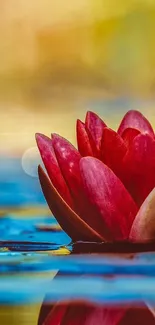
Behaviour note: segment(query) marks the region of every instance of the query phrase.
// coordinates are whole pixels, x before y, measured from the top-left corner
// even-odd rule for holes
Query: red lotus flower
[[[87,112],[85,123],[77,120],[77,134],[78,150],[71,145],[67,140],[54,133],[51,139],[41,134],[36,135],[37,143],[49,178],[39,166],[39,176],[42,189],[48,204],[52,212],[61,226],[73,240],[95,241],[146,241],[155,239],[155,169],[155,137],[153,129],[145,117],[139,111],[129,111],[124,117],[116,133],[105,124],[95,113]],[[132,305],[125,308],[110,309],[103,307],[91,307],[84,304],[74,306],[70,303],[65,305],[56,304],[47,317],[44,324],[49,325],[126,325],[133,324],[150,325],[155,324],[155,319],[145,305],[140,309],[134,309]]]
[[[70,143],[59,135],[53,134],[51,139],[41,134],[36,135],[37,144],[49,177],[44,172],[39,166],[39,176],[42,189],[48,204],[52,212],[63,229],[75,241],[79,240],[88,241],[113,241],[117,240],[142,241],[151,240],[155,238],[155,225],[154,218],[155,196],[155,135],[152,127],[146,118],[139,111],[129,111],[122,120],[117,132],[107,127],[105,123],[94,113],[88,112],[84,123],[79,120],[77,122],[77,134],[78,150]]]

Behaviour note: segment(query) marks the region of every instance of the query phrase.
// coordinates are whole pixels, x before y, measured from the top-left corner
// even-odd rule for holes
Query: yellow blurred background
[[[75,139],[73,120],[78,117],[83,117],[86,110],[92,108],[90,103],[94,103],[93,108],[115,126],[125,111],[134,105],[134,108],[142,109],[146,115],[154,121],[154,103],[149,101],[154,99],[155,83],[155,44],[154,40],[155,20],[155,0],[65,0],[42,0],[38,1],[34,0],[29,1],[23,0],[1,0],[0,5],[0,118],[0,150],[5,154],[18,155],[28,148],[35,145],[34,132],[43,132],[49,134],[53,131],[62,134],[71,140]],[[113,108],[115,102],[120,97],[130,101],[130,105],[122,106],[116,105],[116,110],[107,105],[107,101],[111,103]],[[137,98],[148,102],[147,106],[142,103],[132,104],[131,100]],[[99,107],[94,104],[99,101],[104,103]],[[112,114],[106,113],[111,110]],[[115,113],[116,119],[112,118]]]

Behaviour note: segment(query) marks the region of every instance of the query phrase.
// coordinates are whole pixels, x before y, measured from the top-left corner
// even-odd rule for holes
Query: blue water
[[[21,159],[17,158],[13,158],[1,157],[0,160],[0,206],[16,206],[14,207],[33,204],[45,204],[44,198],[40,189],[38,178],[31,177],[23,171],[21,163]]]
[[[56,220],[47,209],[37,178],[33,178],[25,174],[18,159],[8,159],[2,158],[0,166],[0,210],[3,215],[0,219],[0,304],[18,304],[40,302],[48,294],[48,300],[53,301],[60,299],[82,299],[94,302],[108,304],[123,304],[127,302],[138,302],[145,301],[153,306],[155,303],[155,253],[140,253],[129,256],[97,254],[74,254],[74,248],[69,237],[61,230],[57,230],[54,228],[57,224]],[[48,227],[53,225],[53,229],[46,230],[38,227],[41,225]],[[37,215],[32,211],[31,206],[37,207]],[[65,252],[70,252],[70,255],[63,255]],[[55,274],[53,281],[52,274]]]

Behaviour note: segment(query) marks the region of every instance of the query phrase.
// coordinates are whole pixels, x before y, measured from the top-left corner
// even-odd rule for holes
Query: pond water
[[[19,160],[14,160],[7,162],[7,167],[4,159],[3,167],[1,164],[0,181],[0,324],[6,325],[19,323],[32,325],[36,325],[40,307],[46,296],[46,303],[53,303],[59,300],[71,300],[76,302],[80,300],[101,305],[115,306],[124,305],[130,303],[138,304],[144,302],[153,309],[155,305],[155,252],[155,247],[151,246],[145,247],[130,247],[126,244],[122,245],[108,246],[92,243],[71,243],[71,239],[63,232],[48,209],[41,193],[37,178],[31,178],[23,173]],[[26,309],[29,316],[26,318],[22,308],[21,317],[19,317],[21,307]],[[10,318],[4,317],[4,314],[10,315]],[[33,313],[31,307],[34,306]]]

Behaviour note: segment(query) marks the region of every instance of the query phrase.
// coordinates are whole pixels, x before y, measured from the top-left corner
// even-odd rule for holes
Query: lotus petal
[[[101,148],[101,160],[108,166],[112,169],[117,176],[121,178],[122,168],[122,161],[124,156],[125,156],[127,149],[125,144],[122,138],[116,132],[109,128],[105,127],[103,131],[102,143]]]
[[[77,120],[77,128],[76,126],[77,134],[77,139],[78,149],[82,157],[83,156],[93,156],[93,152],[91,147],[89,139],[85,126],[85,124],[79,120]]]
[[[94,113],[89,111],[90,112],[87,112],[85,123],[86,130],[88,134],[91,146],[95,157],[100,158],[101,143],[103,132],[104,127],[106,127],[106,124],[99,118],[97,114]]]
[[[138,212],[136,216],[131,229],[129,239],[130,237],[130,240],[135,242],[135,241],[139,242],[150,241],[154,240],[155,242],[155,187],[143,203]]]
[[[155,186],[155,140],[147,134],[140,134],[135,137],[126,154],[123,160],[123,168],[124,178],[123,182],[130,193],[140,207],[145,199]]]
[[[59,194],[41,167],[39,165],[38,171],[40,182],[42,189],[43,193],[48,204],[50,209],[54,215],[58,222],[62,228],[73,240],[74,241],[82,240],[89,241],[103,241],[103,238],[97,233],[78,216],[67,204]]]
[[[108,167],[96,158],[88,157],[83,157],[80,162],[80,167],[84,188],[89,199],[90,205],[95,206],[98,212],[98,217],[102,226],[104,234],[104,238],[108,240],[120,240],[127,239],[134,219],[137,213],[137,207],[135,203],[130,195],[121,182],[109,167]]]
[[[100,224],[100,220],[97,217],[97,213],[96,209],[92,206],[90,206],[90,203],[86,195],[84,190],[80,172],[79,164],[81,159],[81,156],[74,146],[70,144],[67,140],[57,135],[53,135],[53,145],[59,165],[62,173],[67,184],[73,199],[75,212],[87,223],[96,231],[102,235],[102,228]]]
[[[133,128],[138,130],[142,133],[146,133],[150,135],[150,136],[154,136],[154,132],[152,127],[150,123],[143,115],[143,114],[138,111],[134,110],[129,110],[125,115],[118,129],[118,134],[122,135],[125,130],[125,129],[129,128]]]
[[[79,168],[79,164],[81,157],[80,153],[77,150],[71,143],[64,138],[58,135],[54,134],[52,136],[53,145],[56,156],[62,173],[64,178],[65,179],[72,196],[76,210],[76,212],[80,212],[81,210],[83,211],[85,205],[83,201],[82,190],[82,185],[80,172]]]
[[[135,137],[140,134],[140,131],[136,129],[132,128],[127,128],[127,130],[126,128],[122,134],[122,137],[127,148],[128,147],[132,144],[132,143]]]
[[[46,136],[42,134],[36,134],[36,140],[42,159],[50,179],[54,186],[60,194],[65,201],[69,204],[69,206],[73,207],[73,203],[69,190],[65,181],[63,177],[56,158],[53,147],[52,142],[52,140]]]

